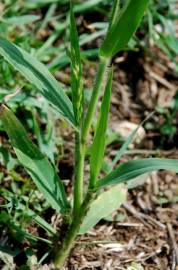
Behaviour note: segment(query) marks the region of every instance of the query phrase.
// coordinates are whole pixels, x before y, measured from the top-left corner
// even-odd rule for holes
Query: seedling
[[[23,126],[10,109],[4,103],[1,107],[0,115],[4,129],[7,133],[19,161],[24,167],[38,188],[44,195],[45,198],[57,212],[61,213],[63,220],[62,228],[60,233],[53,235],[53,245],[55,269],[61,269],[65,261],[74,245],[77,234],[85,233],[97,223],[102,218],[112,213],[125,199],[125,193],[122,187],[118,184],[128,181],[145,173],[161,169],[172,170],[178,172],[178,160],[152,158],[140,160],[129,161],[124,163],[104,177],[100,179],[100,173],[105,151],[105,139],[108,121],[113,74],[111,62],[113,56],[125,47],[136,30],[146,9],[149,0],[127,0],[122,8],[120,8],[119,1],[115,0],[108,31],[99,52],[99,57],[100,61],[97,72],[90,102],[86,111],[84,110],[82,68],[77,30],[72,5],[70,12],[70,29],[71,45],[70,49],[71,69],[71,77],[72,103],[63,90],[60,85],[50,73],[45,66],[32,56],[20,48],[6,40],[0,38],[0,54],[22,74],[31,83],[35,86],[69,124],[73,126],[75,134],[75,176],[73,202],[69,201],[62,182],[59,177],[54,168],[45,156],[29,138]],[[87,143],[88,137],[98,101],[99,97],[103,95],[102,101],[89,157],[90,163],[90,176],[86,187],[84,184],[85,175],[84,170]],[[120,159],[128,145],[134,137],[135,131],[128,139],[120,150],[117,156],[117,161]],[[47,231],[49,228],[46,223],[43,224]],[[102,190],[107,186],[107,191]]]

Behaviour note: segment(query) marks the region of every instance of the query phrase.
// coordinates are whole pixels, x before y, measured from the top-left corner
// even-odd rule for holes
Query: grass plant
[[[178,161],[169,159],[151,158],[140,160],[134,160],[123,163],[120,166],[103,177],[99,177],[104,156],[106,144],[105,140],[108,122],[113,75],[112,62],[112,58],[126,47],[129,41],[138,27],[148,5],[149,0],[126,0],[123,6],[120,6],[120,0],[115,0],[110,21],[106,35],[99,51],[99,62],[92,93],[87,109],[84,106],[84,97],[81,55],[78,34],[72,4],[70,11],[70,33],[71,43],[69,53],[71,65],[71,78],[72,102],[68,97],[61,86],[42,63],[39,62],[36,58],[14,44],[4,39],[0,39],[0,54],[32,84],[37,88],[44,97],[69,124],[73,127],[75,134],[75,179],[73,189],[73,201],[69,201],[62,181],[59,177],[55,169],[47,158],[29,138],[27,133],[23,126],[7,104],[2,104],[0,114],[4,129],[7,133],[18,159],[45,198],[56,211],[62,215],[63,221],[60,232],[56,233],[47,223],[38,217],[36,218],[48,232],[52,232],[52,240],[51,242],[54,258],[55,269],[61,269],[70,252],[73,247],[78,234],[86,233],[90,229],[102,218],[108,215],[120,206],[122,202],[126,199],[126,195],[120,183],[126,182],[148,172],[163,169],[172,170],[178,173]],[[86,150],[88,146],[88,137],[98,102],[100,97],[102,97],[101,104],[89,156],[90,170],[90,175],[86,186],[84,184],[85,177],[84,170],[86,159]],[[118,159],[120,159],[128,145],[133,138],[133,133],[125,143],[118,153]],[[57,1],[51,1],[52,4]],[[31,20],[35,18],[27,18]]]

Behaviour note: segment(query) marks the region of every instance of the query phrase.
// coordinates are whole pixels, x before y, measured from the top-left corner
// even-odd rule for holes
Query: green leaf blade
[[[109,185],[117,184],[119,183],[126,182],[139,176],[153,171],[162,170],[169,170],[178,173],[178,160],[172,159],[151,158],[147,158],[149,159],[134,160],[126,162],[122,164],[115,170],[102,179],[97,182],[97,187],[100,188]]]
[[[42,228],[51,236],[55,236],[56,232],[56,231],[52,226],[36,213],[32,210],[30,208],[26,209],[26,206],[24,204],[20,204],[21,209],[32,219]]]
[[[4,39],[0,39],[0,54],[31,83],[38,89],[41,93],[57,110],[64,118],[74,126],[76,125],[71,101],[69,99],[62,89],[60,85],[52,75],[42,63],[41,63],[34,57],[17,46]]]
[[[98,175],[102,166],[102,164],[105,148],[106,137],[106,133],[108,122],[108,118],[110,106],[110,100],[112,85],[112,81],[113,73],[112,69],[111,69],[105,89],[105,91],[102,102],[98,120],[94,137],[93,143],[91,148],[91,152],[90,167],[91,168],[90,172],[91,188],[95,185],[95,182]]]
[[[13,112],[3,105],[1,108],[0,115],[1,121],[2,119],[3,126],[9,137],[16,154],[19,161],[24,167],[28,173],[31,177],[38,188],[44,195],[45,199],[51,204],[51,206],[59,212],[65,212],[69,207],[63,185],[53,167],[48,160],[39,150],[33,142],[29,139],[27,134],[24,128],[16,117]]]
[[[96,200],[94,200],[81,226],[79,234],[83,234],[87,232],[101,220],[101,219],[106,217],[112,213],[120,207],[122,203],[126,202],[127,192],[126,188],[121,185],[117,185],[104,192],[103,192],[98,196]]]
[[[104,1],[102,0],[86,0],[88,1],[84,1],[82,2],[81,0],[81,4],[79,1],[79,4],[75,5],[74,10],[74,12],[81,13],[86,12],[87,10],[91,10],[90,11],[94,8],[97,8],[95,7]]]
[[[133,141],[136,134],[141,126],[143,126],[144,123],[152,116],[154,112],[150,114],[131,132],[125,141],[122,145],[120,149],[118,151],[113,161],[111,167],[111,171],[113,168],[123,155],[124,153],[127,149],[129,145]]]
[[[124,6],[121,10],[118,15],[118,18],[109,30],[107,35],[101,47],[100,51],[100,55],[106,57],[111,57],[121,50],[123,50],[136,30],[140,23],[145,11],[148,4],[149,0],[127,0]]]
[[[3,21],[4,22],[7,24],[14,25],[23,25],[31,23],[40,19],[40,16],[36,15],[24,15],[22,16],[15,16],[7,18],[4,18]]]

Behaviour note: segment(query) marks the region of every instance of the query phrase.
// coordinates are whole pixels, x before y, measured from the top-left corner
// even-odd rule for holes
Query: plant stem
[[[100,61],[99,68],[97,73],[92,95],[86,117],[83,124],[82,133],[80,131],[75,133],[75,165],[76,171],[75,175],[74,196],[74,211],[73,220],[68,232],[67,232],[65,237],[61,245],[57,247],[57,249],[54,263],[57,269],[61,269],[68,255],[74,244],[74,241],[80,229],[80,227],[85,217],[91,203],[95,195],[93,191],[88,190],[88,191],[83,202],[83,187],[84,169],[85,151],[87,136],[88,136],[93,117],[97,104],[97,103],[101,89],[105,86],[105,76],[107,69],[108,64],[110,63],[110,59],[105,58],[101,58]]]
[[[84,168],[85,150],[85,145],[81,143],[81,136],[80,132],[76,132],[75,135],[75,175],[74,194],[74,214],[73,216],[77,218],[83,199],[83,182]]]
[[[74,195],[74,217],[77,217],[83,200],[83,184],[85,153],[86,142],[89,131],[98,100],[101,88],[104,87],[103,79],[105,75],[110,60],[106,58],[101,58],[93,90],[92,95],[87,113],[83,126],[82,132],[82,136],[80,132],[76,132],[75,137],[75,174]]]
[[[110,58],[108,58],[100,57],[100,62],[93,89],[93,90],[86,117],[84,121],[82,132],[82,138],[80,132],[76,132],[75,137],[75,164],[76,172],[75,176],[74,195],[74,217],[78,218],[77,217],[83,198],[83,180],[84,172],[85,152],[86,142],[96,108],[101,89],[101,88],[105,86],[104,84],[106,83],[105,76],[106,71],[108,66],[110,62]],[[112,18],[111,24],[114,24],[119,7],[119,4],[120,0],[116,0],[118,1],[115,1],[115,8],[113,9]],[[91,182],[89,186],[90,188],[91,184]]]
[[[57,250],[54,262],[56,269],[61,269],[74,244],[74,242],[78,233],[80,229],[80,227],[89,209],[90,205],[94,198],[94,193],[92,192],[88,192],[78,214],[77,218],[74,218],[69,230],[66,234],[66,236],[62,244],[58,248],[57,246],[58,252]]]
[[[94,114],[97,104],[100,92],[100,91],[104,85],[106,80],[102,80],[104,79],[108,64],[110,63],[110,59],[101,57],[99,66],[92,94],[88,109],[84,123],[82,133],[82,143],[85,144],[89,133],[90,128],[93,118]]]

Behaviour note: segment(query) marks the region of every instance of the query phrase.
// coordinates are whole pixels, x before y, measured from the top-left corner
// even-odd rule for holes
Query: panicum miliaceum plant
[[[0,116],[4,129],[7,133],[19,161],[24,167],[38,188],[43,194],[45,198],[56,211],[62,215],[63,219],[63,224],[59,233],[55,233],[45,221],[42,227],[52,234],[55,269],[61,269],[74,244],[78,234],[86,233],[90,229],[102,218],[108,215],[118,208],[125,199],[126,195],[119,183],[128,181],[145,173],[161,169],[173,170],[178,173],[178,161],[176,160],[153,158],[129,161],[124,163],[104,177],[99,179],[100,172],[103,160],[105,149],[105,139],[109,114],[113,72],[111,64],[114,56],[125,47],[140,23],[141,19],[145,12],[149,0],[125,0],[121,9],[119,0],[115,0],[113,7],[111,18],[106,36],[99,51],[99,63],[91,98],[86,111],[84,109],[84,94],[82,74],[82,68],[77,30],[72,5],[70,11],[70,38],[71,80],[72,102],[65,93],[60,85],[43,64],[28,53],[6,40],[0,38],[0,54],[31,83],[38,89],[41,93],[56,109],[65,120],[73,126],[75,134],[75,178],[73,190],[73,199],[71,203],[68,199],[63,184],[54,168],[45,156],[29,138],[23,126],[10,109],[4,103],[1,107]],[[96,126],[89,158],[90,164],[90,177],[84,189],[84,169],[87,141],[98,100],[102,95],[102,101]],[[136,131],[136,129],[128,138],[117,154],[117,161],[118,161],[133,138]],[[102,190],[107,187],[107,191]]]

